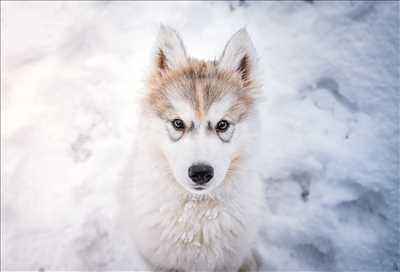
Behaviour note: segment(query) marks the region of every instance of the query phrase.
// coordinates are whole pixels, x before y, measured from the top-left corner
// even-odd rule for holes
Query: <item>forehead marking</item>
[[[196,99],[195,97],[197,103],[195,103],[196,105],[196,115],[199,120],[203,119],[205,115],[204,101],[204,97],[205,91],[201,85],[200,82],[196,82],[195,87],[195,93]]]
[[[240,76],[236,73],[229,71],[219,70],[216,62],[208,62],[191,59],[188,66],[178,69],[169,71],[162,77],[156,76],[150,77],[149,86],[150,91],[147,97],[148,106],[156,112],[161,118],[166,119],[166,115],[171,114],[176,110],[173,105],[174,95],[171,96],[176,89],[178,95],[189,100],[195,115],[199,120],[204,119],[207,112],[213,103],[218,100],[231,93],[235,96],[236,101],[228,111],[232,114],[240,116],[247,113],[252,107],[254,98],[252,94],[256,86],[252,85],[242,85]]]

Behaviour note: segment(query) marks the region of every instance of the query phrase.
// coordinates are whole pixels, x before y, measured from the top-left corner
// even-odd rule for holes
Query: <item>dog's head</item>
[[[150,76],[149,84],[145,99],[147,108],[154,117],[152,127],[156,126],[157,143],[163,156],[167,161],[175,180],[190,192],[196,194],[203,194],[208,193],[221,184],[236,171],[240,171],[240,164],[245,156],[244,146],[251,144],[252,137],[256,132],[250,119],[254,109],[256,85],[254,75],[256,62],[254,49],[247,31],[243,29],[234,34],[227,44],[219,60],[209,62],[196,60],[188,57],[182,41],[176,32],[169,27],[161,26],[154,56],[154,66]]]

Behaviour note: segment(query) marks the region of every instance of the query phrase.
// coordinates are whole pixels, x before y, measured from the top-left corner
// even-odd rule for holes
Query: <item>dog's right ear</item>
[[[161,24],[155,48],[155,57],[154,61],[155,71],[157,75],[161,77],[169,70],[178,68],[187,64],[187,58],[185,48],[181,39],[176,31],[170,27]]]

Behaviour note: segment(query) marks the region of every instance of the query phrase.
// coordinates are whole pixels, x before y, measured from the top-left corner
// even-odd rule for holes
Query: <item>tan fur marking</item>
[[[228,179],[238,171],[240,167],[240,163],[242,158],[241,158],[240,154],[236,154],[232,160],[231,161],[225,178]]]
[[[171,70],[165,70],[166,73],[155,71],[151,74],[148,83],[149,92],[146,98],[148,107],[154,111],[162,118],[166,118],[166,115],[174,111],[173,107],[168,98],[172,95],[177,95],[189,101],[193,107],[198,118],[203,119],[212,104],[228,94],[233,94],[236,98],[236,102],[230,109],[228,114],[239,120],[251,110],[254,103],[255,96],[254,95],[257,88],[252,81],[248,79],[248,71],[228,71],[219,69],[218,64],[214,61],[200,61],[193,59],[188,59],[188,65],[179,69]],[[159,65],[165,65],[160,61]],[[247,61],[243,66],[248,65]],[[162,58],[162,54],[158,57]]]
[[[204,93],[202,89],[203,87],[201,83],[202,82],[197,82],[196,86],[195,84],[196,100],[196,114],[199,119],[203,119],[204,115],[205,115],[204,110]]]

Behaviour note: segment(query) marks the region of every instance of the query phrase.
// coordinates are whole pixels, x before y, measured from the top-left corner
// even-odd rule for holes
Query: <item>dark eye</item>
[[[174,119],[172,122],[173,127],[177,130],[182,130],[186,127],[185,126],[184,122],[180,119]]]
[[[221,120],[217,123],[216,128],[217,132],[224,132],[228,129],[230,125],[228,121],[224,120]]]

